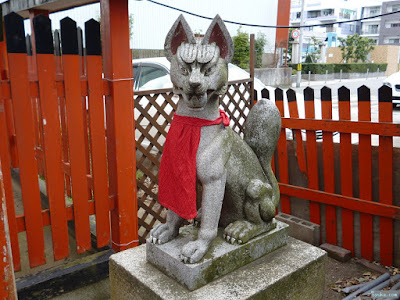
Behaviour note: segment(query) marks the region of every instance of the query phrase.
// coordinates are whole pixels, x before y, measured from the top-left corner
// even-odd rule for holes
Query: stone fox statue
[[[186,21],[181,14],[170,30],[165,41],[165,55],[171,63],[171,78],[174,88],[174,93],[180,95],[178,106],[165,146],[160,168],[159,202],[168,209],[166,224],[160,224],[150,231],[149,243],[166,243],[178,235],[180,226],[184,219],[193,219],[197,214],[181,208],[191,201],[196,211],[196,180],[202,188],[197,188],[198,211],[197,217],[201,223],[197,239],[186,244],[181,251],[181,258],[186,263],[196,263],[204,256],[217,233],[219,225],[224,228],[224,238],[231,243],[245,243],[254,237],[275,227],[274,215],[280,198],[279,188],[271,167],[271,159],[279,137],[281,126],[280,114],[273,102],[265,99],[259,100],[249,113],[245,126],[244,140],[227,126],[230,122],[219,108],[219,96],[227,92],[228,64],[234,55],[233,42],[221,18],[217,15],[212,22],[203,39],[196,39]],[[182,138],[185,134],[173,132],[173,126],[181,126],[182,130],[191,129],[187,139],[194,139],[195,150],[193,156],[194,171],[185,168],[189,161],[177,162],[186,158],[181,150],[188,145]],[[194,199],[181,199],[188,189],[189,184],[193,189]],[[187,180],[187,185],[174,176],[188,177],[189,172],[195,177]],[[167,150],[173,158],[165,158]],[[170,142],[174,134],[176,139]]]

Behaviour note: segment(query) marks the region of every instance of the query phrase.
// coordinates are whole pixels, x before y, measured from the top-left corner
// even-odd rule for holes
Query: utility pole
[[[303,34],[304,16],[304,12],[305,4],[306,0],[302,0],[301,12],[300,21],[299,43],[298,59],[297,72],[296,83],[296,87],[300,87],[301,77],[301,68],[302,64],[301,58],[302,58],[303,38]]]

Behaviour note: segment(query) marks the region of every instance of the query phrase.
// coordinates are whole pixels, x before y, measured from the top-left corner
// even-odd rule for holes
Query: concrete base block
[[[315,246],[320,246],[320,225],[298,218],[294,216],[283,213],[279,213],[275,218],[279,221],[283,222],[289,225],[289,236],[302,241],[306,242]]]
[[[182,247],[190,241],[197,239],[198,228],[192,225],[181,227],[179,236],[175,239],[165,244],[157,245],[148,242],[146,246],[147,251],[146,256],[148,261],[154,265],[164,273],[176,280],[190,290],[194,290],[257,259],[285,245],[287,241],[287,233],[288,225],[284,223],[274,221],[276,228],[266,233],[260,235],[241,245],[228,243],[222,238],[223,228],[219,230],[218,235],[214,240],[205,256],[199,263],[191,264],[186,264],[182,262],[180,256]]]
[[[146,260],[146,246],[144,245],[112,255],[110,259],[110,275],[111,299],[123,300],[128,299],[180,299],[184,300],[191,299],[293,299],[321,299],[324,287],[326,252],[309,244],[288,237],[287,245],[280,248],[271,253],[260,258],[194,291],[190,291],[175,280],[164,274]]]

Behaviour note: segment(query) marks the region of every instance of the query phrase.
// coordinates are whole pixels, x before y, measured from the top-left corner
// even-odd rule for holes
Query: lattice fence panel
[[[136,147],[138,198],[138,209],[139,239],[140,243],[144,243],[147,236],[153,226],[160,222],[164,222],[166,217],[166,211],[158,202],[158,172],[164,144],[173,115],[177,108],[178,96],[174,95],[171,89],[149,91],[135,92],[135,122],[136,128],[135,133]],[[250,109],[250,96],[251,82],[239,82],[235,83],[230,83],[226,95],[220,98],[221,106],[228,115],[231,120],[231,128],[242,135],[243,133],[243,126]]]

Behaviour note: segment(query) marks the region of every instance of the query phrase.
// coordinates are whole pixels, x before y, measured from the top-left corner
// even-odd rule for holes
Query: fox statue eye
[[[204,76],[208,76],[212,74],[212,72],[213,74],[216,68],[214,67],[209,67],[211,68],[207,68],[204,74],[206,75]]]
[[[185,67],[181,66],[180,69],[181,73],[184,75],[188,75],[188,71]]]

